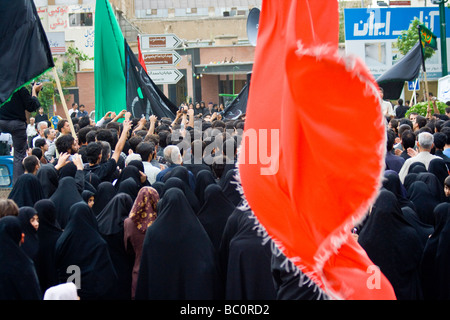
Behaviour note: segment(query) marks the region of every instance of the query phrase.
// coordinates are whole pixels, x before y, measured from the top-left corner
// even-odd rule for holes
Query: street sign
[[[141,39],[140,38],[141,50],[144,51],[164,49],[174,49],[181,45],[182,41],[174,34],[146,34],[140,35]]]
[[[420,86],[419,81],[413,80],[415,81],[408,81],[408,90],[411,91],[415,91],[413,90],[417,91],[420,90]]]
[[[150,77],[155,84],[176,84],[183,76],[183,75],[178,69],[174,68],[165,68],[163,69],[152,69],[148,70],[148,73]]]
[[[154,51],[156,52],[146,53],[142,53],[145,64],[147,67],[158,66],[173,66],[179,63],[182,59],[180,55],[177,52],[173,51]]]

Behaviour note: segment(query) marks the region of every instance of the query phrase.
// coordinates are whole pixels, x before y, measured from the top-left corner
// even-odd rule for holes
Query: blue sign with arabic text
[[[440,30],[439,7],[409,7],[407,8],[353,8],[344,10],[345,26],[345,40],[364,40],[397,39],[401,34],[401,32],[408,29],[412,21],[416,18],[418,19],[439,38],[440,36]],[[445,7],[445,13],[446,17],[450,17],[450,9]],[[448,36],[450,29],[448,23],[446,26],[446,33]]]

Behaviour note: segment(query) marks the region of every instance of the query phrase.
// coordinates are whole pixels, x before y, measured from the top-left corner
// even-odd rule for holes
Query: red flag
[[[259,221],[284,254],[330,297],[340,299],[395,299],[393,288],[387,279],[374,265],[365,252],[350,234],[355,222],[363,218],[376,197],[381,183],[385,145],[385,129],[376,82],[364,64],[356,58],[338,56],[338,31],[339,25],[338,2],[326,0],[294,0],[272,1],[263,0],[259,24],[258,37],[247,108],[245,130],[239,157],[239,169],[244,195]]]
[[[146,73],[148,73],[147,69],[146,68],[145,62],[142,54],[140,44],[140,39],[138,35],[137,39],[138,45],[138,58],[139,62],[142,66]]]

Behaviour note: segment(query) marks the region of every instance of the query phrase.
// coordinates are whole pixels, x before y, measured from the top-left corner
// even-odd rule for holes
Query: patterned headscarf
[[[142,187],[140,190],[131,210],[129,216],[132,221],[136,224],[137,229],[143,233],[145,233],[147,229],[153,222],[157,218],[157,213],[156,209],[159,198],[158,192],[154,188],[150,187]]]

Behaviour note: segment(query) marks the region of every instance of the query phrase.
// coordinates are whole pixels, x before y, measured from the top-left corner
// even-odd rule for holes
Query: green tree
[[[408,30],[403,30],[400,35],[396,42],[397,47],[402,55],[406,55],[419,40],[418,25],[422,23],[416,17],[410,24]],[[431,57],[435,52],[432,48],[426,47],[424,51],[424,56],[425,60]]]
[[[94,58],[88,56],[75,47],[69,46],[65,54],[58,57],[61,58],[53,57],[56,66],[58,59],[61,59],[61,67],[56,69],[61,85],[64,97],[68,100],[68,92],[67,87],[72,87],[76,86],[77,60],[82,61],[93,60]],[[53,107],[54,102],[58,103],[62,101],[57,87],[53,72],[50,71],[35,80],[38,82],[43,82],[44,84],[38,97],[41,105],[44,109],[44,112],[48,114],[51,107]]]

